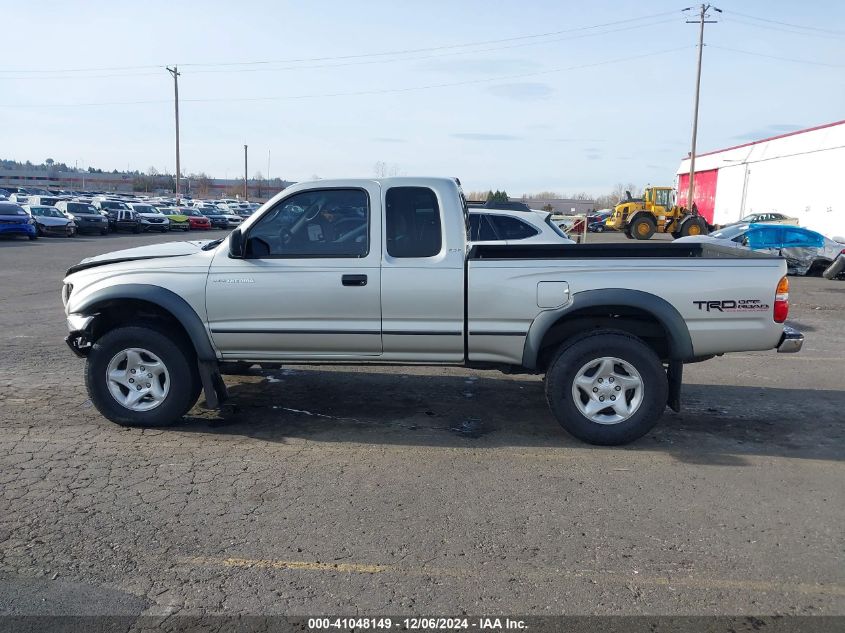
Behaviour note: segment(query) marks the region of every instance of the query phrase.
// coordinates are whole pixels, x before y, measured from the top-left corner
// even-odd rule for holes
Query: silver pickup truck
[[[221,375],[246,364],[316,363],[443,364],[545,374],[545,390],[552,413],[569,433],[587,442],[612,445],[633,441],[651,429],[667,406],[679,410],[683,365],[735,350],[800,351],[803,335],[783,325],[789,308],[785,261],[779,258],[703,244],[473,245],[467,242],[468,211],[458,180],[447,178],[390,178],[377,180],[329,180],[295,185],[281,192],[222,241],[169,243],[120,251],[86,260],[68,270],[62,293],[70,333],[66,341],[75,353],[86,358],[86,384],[93,403],[106,418],[123,425],[155,426],[171,423],[187,413],[203,390],[208,406],[217,407],[228,395]]]

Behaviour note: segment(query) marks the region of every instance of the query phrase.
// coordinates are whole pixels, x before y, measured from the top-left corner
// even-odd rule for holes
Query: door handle
[[[367,275],[361,274],[346,274],[342,276],[342,285],[347,286],[366,286],[367,282]]]

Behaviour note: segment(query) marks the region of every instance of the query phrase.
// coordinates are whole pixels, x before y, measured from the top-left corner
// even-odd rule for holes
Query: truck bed
[[[474,260],[573,259],[663,258],[743,259],[747,258],[768,259],[779,259],[778,257],[742,248],[704,243],[641,243],[633,242],[621,244],[506,245],[482,245],[474,246],[469,250],[468,258]]]

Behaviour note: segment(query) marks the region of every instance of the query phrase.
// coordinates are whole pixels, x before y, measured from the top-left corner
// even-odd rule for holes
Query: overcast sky
[[[397,166],[402,174],[460,176],[466,190],[503,188],[511,195],[541,191],[604,193],[617,182],[671,184],[680,160],[689,150],[697,26],[684,23],[683,1],[640,0],[636,2],[533,0],[492,2],[488,0],[224,1],[183,2],[147,0],[143,3],[41,0],[15,3],[3,18],[4,63],[0,75],[0,157],[37,162],[47,159],[111,169],[174,170],[173,82],[163,65],[180,64],[182,170],[222,177],[243,175],[242,144],[250,144],[250,178],[258,171],[270,176],[298,180],[319,177],[372,176],[376,160]],[[705,34],[699,152],[845,118],[845,3],[837,1],[725,0]],[[257,61],[275,62],[240,66],[212,65]],[[814,64],[774,59],[765,55],[810,61]]]

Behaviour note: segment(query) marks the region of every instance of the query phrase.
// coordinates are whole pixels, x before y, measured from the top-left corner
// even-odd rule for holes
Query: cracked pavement
[[[843,550],[845,383],[843,375],[845,283],[792,278],[792,317],[808,340],[797,356],[758,352],[733,355],[686,367],[683,413],[668,412],[652,433],[628,448],[601,448],[584,445],[563,433],[546,409],[540,378],[452,368],[297,366],[227,378],[234,407],[222,413],[195,408],[183,422],[165,430],[121,429],[98,415],[85,394],[81,362],[67,350],[59,290],[63,270],[85,256],[181,236],[144,235],[0,242],[0,614],[97,614],[157,616],[228,614],[679,614],[845,614]]]

